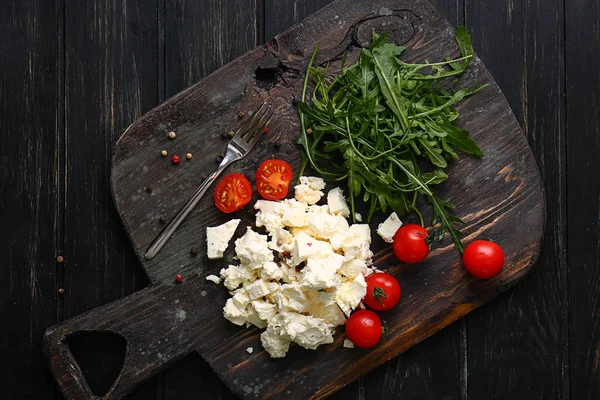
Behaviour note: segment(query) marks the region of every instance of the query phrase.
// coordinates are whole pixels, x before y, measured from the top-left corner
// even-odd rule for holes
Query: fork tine
[[[234,136],[234,137],[241,138],[247,134],[251,130],[254,125],[258,115],[259,115],[267,103],[263,102],[254,112],[250,120],[244,124],[237,130],[235,135]]]
[[[266,131],[269,124],[275,112],[275,110],[271,111],[265,123],[258,126],[258,130],[257,128],[252,134],[247,136],[246,138],[248,143],[248,145],[253,146],[262,136]]]

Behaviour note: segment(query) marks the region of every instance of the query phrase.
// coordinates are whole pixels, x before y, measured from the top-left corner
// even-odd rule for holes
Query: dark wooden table
[[[111,154],[115,141],[129,124],[152,107],[327,4],[328,0],[137,0],[99,1],[0,0],[0,254],[3,259],[0,269],[0,399],[61,399],[42,359],[41,338],[44,330],[55,323],[122,297],[149,284],[132,251],[111,201],[108,178]],[[496,79],[525,130],[543,176],[548,210],[546,231],[541,258],[534,270],[519,285],[333,396],[340,399],[600,399],[600,215],[600,7],[596,0],[516,1],[435,0],[435,4],[452,23],[467,25],[472,34],[475,48]],[[127,398],[148,400],[233,398],[201,358],[193,353],[139,388]],[[82,361],[93,385],[104,386],[114,374],[114,361],[102,340],[74,343],[74,350],[92,355]]]

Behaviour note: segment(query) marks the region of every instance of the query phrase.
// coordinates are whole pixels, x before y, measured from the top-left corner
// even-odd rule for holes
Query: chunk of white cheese
[[[206,227],[207,245],[207,255],[209,259],[213,259],[222,258],[224,253],[240,222],[240,219],[233,219],[223,224],[215,227]]]
[[[342,249],[347,260],[352,259],[360,259],[370,261],[372,257],[372,253],[370,249],[371,237],[369,224],[353,224],[348,230],[334,234],[330,240],[333,249]]]
[[[261,278],[266,281],[273,280],[278,280],[283,278],[283,272],[281,268],[274,262],[268,262],[263,264],[261,272]]]
[[[245,288],[247,290],[249,297],[253,300],[265,296],[270,293],[269,289],[265,281],[261,279],[259,279],[250,284],[246,285]]]
[[[301,285],[297,282],[293,282],[289,284],[280,285],[281,286],[278,298],[278,305],[280,310],[304,312],[307,306],[308,301],[306,296],[302,289]]]
[[[274,229],[284,227],[281,219],[283,211],[282,203],[273,201],[261,200],[257,200],[254,208],[260,211],[256,215],[256,226],[259,227],[263,226],[269,231],[273,231]]]
[[[312,189],[307,185],[299,184],[294,187],[295,195],[295,199],[301,202],[304,202],[311,205],[317,203],[321,199],[323,195],[322,191]]]
[[[296,266],[310,257],[315,258],[322,258],[333,255],[333,249],[329,242],[319,240],[303,232],[298,233],[293,241],[292,258],[292,265]]]
[[[248,354],[252,354],[254,350],[253,347],[248,347],[246,350],[246,351]]]
[[[290,345],[290,341],[288,337],[283,336],[277,332],[277,328],[269,324],[267,327],[266,331],[263,332],[260,337],[262,346],[269,355],[273,358],[280,358],[285,357]]]
[[[293,240],[293,236],[288,230],[278,227],[271,231],[270,232],[271,236],[271,240],[268,245],[270,249],[280,252],[286,251],[286,245],[290,244]]]
[[[328,192],[327,197],[327,201],[330,213],[333,214],[338,214],[347,217],[351,214],[341,188],[338,187],[333,189]]]
[[[211,274],[205,277],[206,280],[212,282],[216,284],[219,284],[221,282],[221,278],[213,274]]]
[[[333,326],[322,319],[293,312],[284,312],[277,315],[269,324],[279,330],[280,335],[285,337],[304,348],[313,350],[322,344],[333,343]]]
[[[306,212],[304,208],[305,207],[290,206],[284,210],[282,218],[282,222],[284,226],[291,227],[303,227],[306,223]]]
[[[342,215],[334,215],[310,213],[307,219],[308,232],[313,236],[320,239],[330,239],[335,234],[340,231],[346,232],[349,228],[347,220]]]
[[[355,346],[348,338],[344,339],[343,346],[345,348],[354,348]]]
[[[349,317],[353,309],[358,305],[365,295],[367,286],[364,278],[362,274],[358,274],[354,280],[347,282],[343,282],[338,289],[335,300],[340,309]]]
[[[258,234],[248,227],[244,236],[236,240],[235,245],[235,251],[241,262],[241,263],[251,267],[260,267],[263,263],[268,262],[273,260],[273,253],[268,247],[267,236]]]
[[[320,303],[311,303],[308,309],[309,313],[314,317],[322,319],[333,326],[337,326],[344,325],[347,320],[337,304],[324,305]]]
[[[325,187],[325,182],[322,178],[318,177],[302,176],[298,179],[300,180],[300,184],[305,185],[309,187],[314,190],[320,191],[324,189]]]
[[[302,275],[300,283],[304,289],[308,289],[315,290],[337,288],[340,284],[341,281],[336,272],[341,267],[344,260],[344,257],[338,254],[333,254],[323,258],[308,258],[306,265],[302,270]]]
[[[399,218],[394,211],[383,223],[379,224],[376,232],[385,242],[392,243],[394,236],[397,231],[402,225],[402,223]]]
[[[224,309],[224,317],[234,324],[239,326],[243,325],[246,321],[247,313],[245,309],[240,307],[234,302],[233,298],[229,298],[226,302]]]
[[[338,272],[348,279],[354,279],[358,275],[364,273],[367,269],[367,263],[363,260],[351,259],[344,262],[340,268]]]
[[[260,319],[268,322],[271,319],[277,314],[278,309],[277,305],[265,301],[259,300],[255,300],[251,302],[251,303]]]
[[[234,290],[238,287],[245,282],[253,281],[256,277],[256,275],[253,271],[246,268],[242,266],[229,265],[228,268],[221,269],[220,274],[221,278],[225,280],[224,285],[230,290]]]

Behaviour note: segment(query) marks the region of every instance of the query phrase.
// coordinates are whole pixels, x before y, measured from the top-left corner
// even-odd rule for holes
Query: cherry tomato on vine
[[[239,173],[231,173],[223,178],[216,186],[214,194],[215,205],[222,211],[226,213],[230,213],[239,210],[249,203],[252,197],[252,188],[250,183],[246,177]]]
[[[400,227],[394,236],[393,241],[393,250],[396,257],[405,263],[410,264],[421,262],[426,257],[429,252],[428,233],[424,227],[416,224],[407,224]]]
[[[397,304],[400,299],[401,293],[400,283],[391,275],[386,273],[375,273],[366,277],[367,288],[367,292],[363,300],[371,308],[378,311],[390,310],[392,308]]]
[[[498,275],[504,264],[504,253],[501,247],[497,244],[493,242],[484,240],[477,240],[466,246],[462,257],[464,266],[470,274],[480,279],[488,279]]]
[[[283,199],[288,193],[289,185],[292,178],[292,168],[288,163],[282,160],[274,159],[269,159],[261,163],[256,172],[256,186],[257,190],[262,197],[268,200],[273,200],[275,201]]]
[[[363,348],[370,348],[375,346],[380,341],[382,334],[382,326],[380,318],[375,312],[368,310],[359,310],[350,315],[346,323],[346,334],[348,338],[355,346]]]

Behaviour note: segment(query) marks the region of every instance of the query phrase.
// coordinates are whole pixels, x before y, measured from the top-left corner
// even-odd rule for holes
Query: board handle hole
[[[105,396],[113,386],[116,380],[120,374],[124,363],[126,351],[126,341],[121,335],[106,331],[89,331],[85,332],[77,332],[67,337],[67,343],[76,361],[79,366],[88,385],[93,394],[97,396]]]

